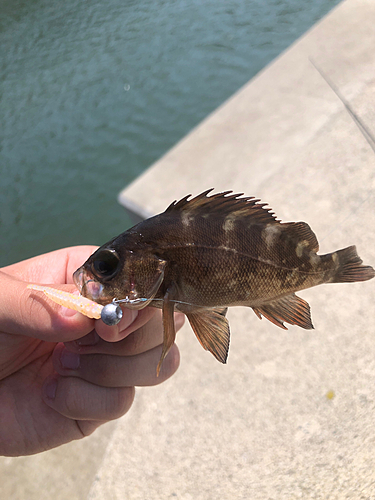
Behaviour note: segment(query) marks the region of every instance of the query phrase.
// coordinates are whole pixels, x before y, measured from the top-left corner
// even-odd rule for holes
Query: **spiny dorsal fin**
[[[310,308],[308,303],[293,293],[275,300],[259,307],[252,307],[257,316],[261,319],[263,316],[276,325],[284,329],[288,329],[284,326],[284,321],[290,324],[299,326],[305,329],[312,329],[314,328],[311,321]]]
[[[268,223],[279,223],[275,215],[270,208],[263,208],[268,204],[264,203],[258,203],[260,200],[253,197],[242,197],[244,193],[231,194],[233,191],[227,191],[210,196],[206,196],[214,189],[212,188],[189,200],[190,194],[178,201],[174,201],[166,210],[165,213],[171,213],[176,212],[180,213],[184,212],[193,215],[219,215],[224,217],[228,215],[235,217],[256,219],[257,222]]]

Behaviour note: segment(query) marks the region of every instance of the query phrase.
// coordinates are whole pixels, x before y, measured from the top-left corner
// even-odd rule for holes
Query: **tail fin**
[[[332,280],[332,282],[340,283],[349,282],[365,281],[375,277],[375,270],[370,266],[366,266],[362,265],[362,261],[358,255],[355,246],[351,246],[344,249],[339,250],[335,253],[338,259],[338,266],[337,271]]]

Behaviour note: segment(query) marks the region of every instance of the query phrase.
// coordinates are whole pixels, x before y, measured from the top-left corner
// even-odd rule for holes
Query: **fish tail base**
[[[367,281],[375,277],[375,270],[370,266],[366,266],[362,265],[362,261],[358,255],[355,246],[351,246],[344,249],[339,250],[331,254],[334,260],[338,260],[338,266],[336,274],[332,278],[331,282],[337,283]]]

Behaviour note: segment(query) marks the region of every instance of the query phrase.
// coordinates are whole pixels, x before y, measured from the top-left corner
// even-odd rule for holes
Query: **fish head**
[[[83,265],[74,272],[73,277],[75,284],[82,295],[100,304],[105,305],[115,300],[122,301],[126,307],[134,309],[141,309],[150,303],[158,291],[163,280],[166,261],[147,251],[143,252],[129,250],[111,245],[101,247],[89,257]]]

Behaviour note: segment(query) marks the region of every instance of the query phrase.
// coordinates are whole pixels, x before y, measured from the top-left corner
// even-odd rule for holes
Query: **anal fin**
[[[204,349],[210,351],[219,362],[226,363],[229,348],[230,336],[230,331],[229,324],[225,316],[228,308],[216,308],[218,309],[204,310],[192,313],[185,313],[196,336]]]
[[[214,309],[215,313],[219,314],[224,317],[226,316],[228,309],[228,307],[217,307]]]
[[[260,319],[264,316],[267,319],[276,325],[284,329],[287,329],[283,322],[299,326],[305,329],[314,329],[311,319],[309,304],[304,300],[293,293],[289,295],[279,298],[273,301],[258,307],[253,307],[253,310]]]

